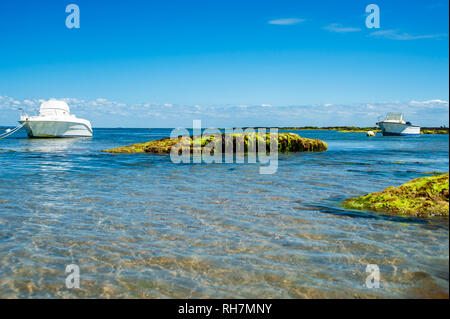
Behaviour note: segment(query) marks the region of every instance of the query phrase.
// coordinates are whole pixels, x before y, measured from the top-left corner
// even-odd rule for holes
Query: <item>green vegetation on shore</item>
[[[390,187],[382,191],[369,194],[344,201],[344,207],[351,209],[369,210],[392,213],[401,216],[427,217],[434,216],[449,216],[449,173],[446,174],[417,178],[398,187]]]
[[[421,134],[449,134],[449,128],[441,127],[437,128],[437,127],[433,128],[422,128],[421,130]]]
[[[332,130],[337,131],[343,133],[365,133],[368,131],[372,131],[376,133],[382,131],[377,127],[365,127],[343,126],[323,127],[307,126],[302,127],[280,127],[279,130]],[[421,129],[421,134],[449,134],[449,128],[441,127],[425,127]]]
[[[324,127],[306,126],[304,127],[286,127],[280,128],[278,129],[285,130],[332,130],[344,133],[366,133],[367,131],[380,132],[381,132],[379,128],[377,127],[364,127],[344,126]]]
[[[181,137],[174,139],[167,138],[158,140],[105,150],[102,152],[117,153],[142,153],[165,154],[170,154],[171,148],[176,145],[180,148],[188,148],[192,154],[197,146],[202,150],[207,146],[219,145],[222,144],[222,152],[233,149],[233,152],[237,152],[242,151],[246,153],[250,151],[258,152],[258,145],[265,145],[266,151],[270,151],[270,144],[275,142],[279,152],[319,152],[327,150],[327,144],[319,139],[313,139],[305,138],[293,133],[264,134],[256,133],[243,133],[223,134],[223,133],[216,136],[212,135],[208,137],[199,138],[199,145],[194,145],[194,141],[198,143],[195,138],[189,137]],[[210,153],[214,153],[214,148],[212,148]]]

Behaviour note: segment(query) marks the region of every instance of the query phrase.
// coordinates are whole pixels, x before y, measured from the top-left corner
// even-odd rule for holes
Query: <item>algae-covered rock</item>
[[[398,187],[390,187],[382,191],[369,194],[359,197],[346,200],[344,203],[345,208],[387,212],[402,216],[428,217],[433,216],[449,216],[449,173],[427,177],[417,178]]]
[[[233,149],[233,152],[241,151],[245,153],[252,151],[259,152],[258,145],[265,145],[266,151],[270,151],[270,142],[276,143],[279,152],[319,152],[327,150],[327,144],[319,139],[313,139],[303,138],[296,134],[292,133],[280,133],[276,134],[270,133],[241,133],[223,134],[223,133],[204,137],[181,137],[172,139],[168,138],[111,149],[105,150],[102,152],[117,153],[143,153],[166,154],[170,154],[171,149],[174,145],[189,147],[191,154],[197,147],[203,150],[207,145],[217,143],[218,146],[221,143],[223,153]],[[213,153],[214,149],[210,151]]]
[[[117,153],[144,153],[144,148],[147,146],[148,142],[143,142],[145,143],[140,143],[126,146],[114,148],[112,149],[102,150],[102,152]]]

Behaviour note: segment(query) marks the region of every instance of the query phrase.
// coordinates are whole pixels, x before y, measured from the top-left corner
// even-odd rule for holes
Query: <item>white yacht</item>
[[[23,125],[27,132],[29,137],[91,137],[93,133],[91,123],[87,120],[78,118],[74,115],[70,114],[70,109],[66,102],[57,100],[50,100],[41,104],[38,116],[30,116],[25,114],[20,117],[19,123]]]
[[[416,135],[420,135],[420,126],[413,125],[409,122],[404,122],[404,118],[402,113],[388,113],[385,118],[376,123],[380,128],[382,132],[383,136],[393,136]]]

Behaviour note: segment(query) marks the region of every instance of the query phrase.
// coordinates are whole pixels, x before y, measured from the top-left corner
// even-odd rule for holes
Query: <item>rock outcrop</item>
[[[280,133],[276,134],[264,133],[243,133],[223,134],[213,135],[206,137],[200,137],[192,139],[192,137],[180,137],[173,139],[168,138],[116,148],[104,150],[103,152],[116,153],[142,153],[165,154],[170,154],[172,147],[189,147],[191,153],[198,147],[202,150],[207,146],[217,143],[221,143],[223,153],[231,149],[231,142],[233,152],[241,151],[245,153],[253,151],[258,151],[259,146],[263,144],[266,148],[266,152],[270,150],[270,144],[274,142],[279,152],[319,152],[327,150],[327,144],[319,139],[313,139],[305,138],[293,133]],[[214,149],[211,150],[213,154]]]
[[[390,187],[382,191],[369,194],[360,197],[349,199],[344,202],[344,207],[352,209],[369,210],[374,211],[387,212],[401,216],[427,217],[434,216],[449,216],[449,173],[446,174],[417,178],[398,187]]]

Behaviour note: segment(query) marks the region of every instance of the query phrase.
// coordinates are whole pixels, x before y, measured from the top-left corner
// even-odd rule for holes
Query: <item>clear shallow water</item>
[[[157,298],[250,297],[275,298],[448,297],[449,287],[448,220],[430,220],[396,218],[365,212],[346,211],[339,206],[343,199],[400,184],[433,171],[449,171],[449,136],[391,137],[367,138],[364,134],[323,131],[297,131],[301,136],[324,139],[330,148],[327,152],[280,155],[278,172],[273,175],[259,175],[259,164],[173,164],[167,156],[143,154],[132,155],[99,153],[103,149],[165,137],[171,133],[169,129],[95,129],[93,139],[26,139],[23,132],[0,142],[0,297],[144,297]],[[81,276],[80,289],[66,289],[65,284],[65,266],[73,263],[79,265]],[[381,288],[365,288],[367,264],[378,264],[381,275]]]

